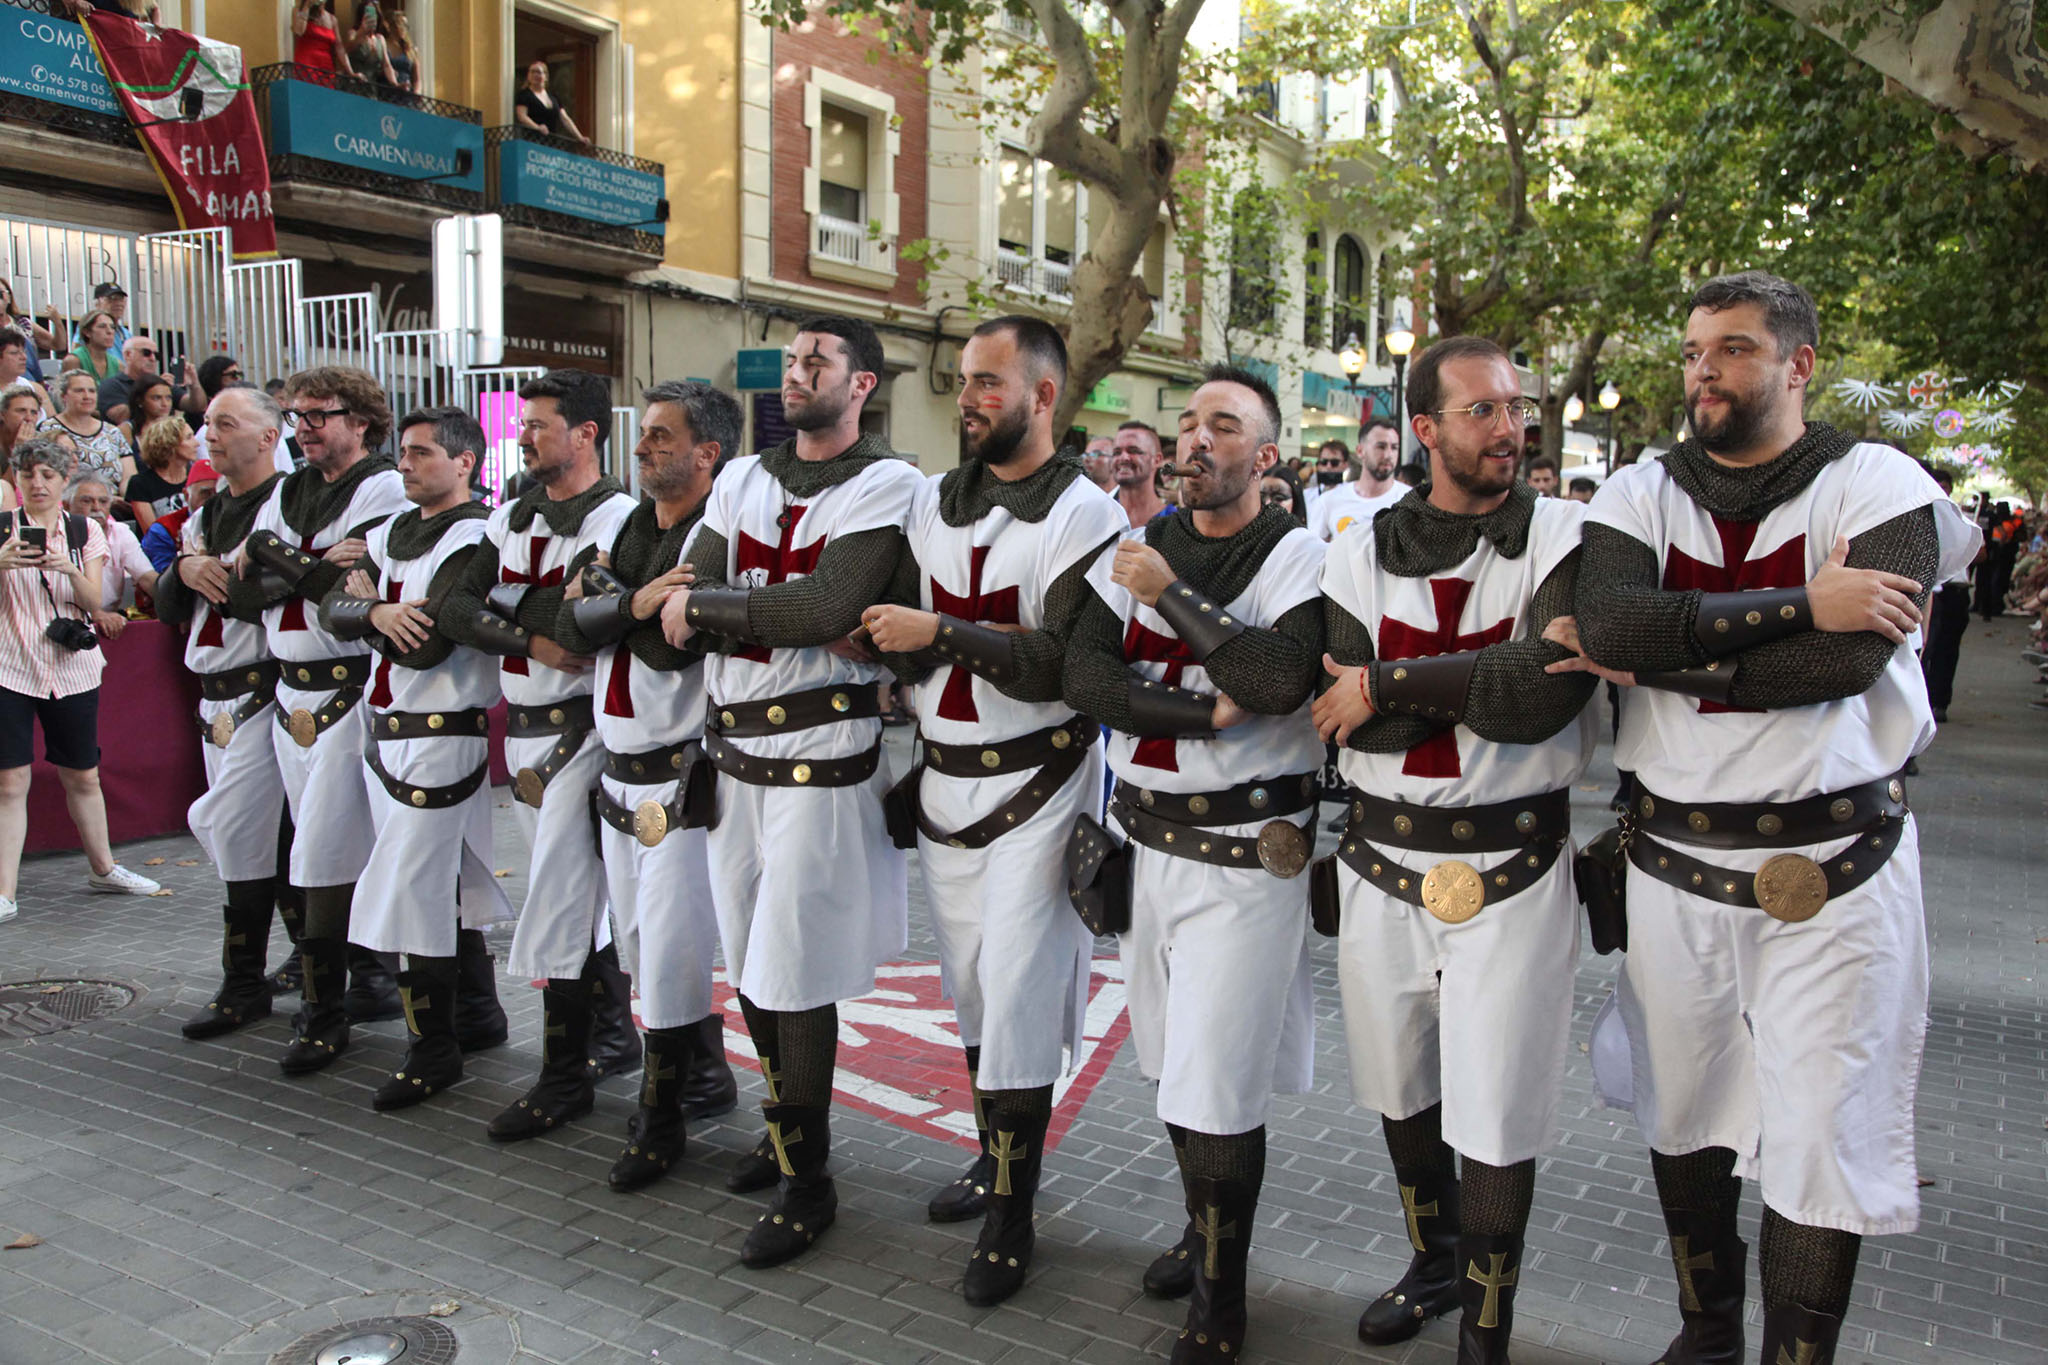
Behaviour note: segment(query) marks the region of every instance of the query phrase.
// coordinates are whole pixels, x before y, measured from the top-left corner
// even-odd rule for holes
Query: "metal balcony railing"
[[[816,227],[816,253],[823,257],[863,266],[870,264],[866,228],[858,223],[821,213],[814,216]]]
[[[1027,256],[999,246],[996,253],[996,272],[999,283],[1004,287],[1060,300],[1070,299],[1072,294],[1072,265]]]
[[[286,83],[295,82],[318,86],[348,96],[480,127],[483,115],[478,110],[414,94],[328,70],[286,62],[254,68],[248,76],[270,154],[270,170],[274,182],[311,182],[442,206],[460,211],[475,211],[484,207],[484,193],[444,179],[424,179],[374,168],[328,160],[298,152],[279,151],[271,115],[273,92]],[[381,128],[388,120],[380,114],[376,122]]]

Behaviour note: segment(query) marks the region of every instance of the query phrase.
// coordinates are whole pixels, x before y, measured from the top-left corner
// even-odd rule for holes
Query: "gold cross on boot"
[[[783,1073],[774,1067],[770,1058],[764,1055],[760,1057],[761,1072],[768,1090],[770,1102],[779,1103],[781,1099],[779,1083]]]
[[[664,1082],[674,1079],[676,1075],[676,1066],[672,1063],[663,1066],[657,1055],[650,1054],[645,1057],[643,1065],[643,1084],[641,1092],[640,1103],[643,1108],[655,1108],[658,1087]]]
[[[1514,1286],[1518,1279],[1518,1268],[1503,1271],[1507,1257],[1507,1253],[1489,1253],[1490,1271],[1482,1274],[1476,1261],[1468,1263],[1467,1279],[1484,1287],[1485,1295],[1477,1325],[1485,1329],[1493,1329],[1499,1326],[1498,1300],[1501,1290]]]
[[[1420,1205],[1416,1202],[1417,1186],[1399,1185],[1398,1190],[1404,1210],[1409,1238],[1414,1249],[1419,1253],[1426,1252],[1427,1248],[1420,1234],[1419,1221],[1420,1216],[1437,1216],[1440,1211],[1439,1201],[1433,1200],[1426,1205]]]
[[[410,985],[400,984],[399,992],[404,1015],[409,1033],[415,1037],[422,1036],[422,1031],[417,1021],[417,1011],[429,1008],[429,1003],[426,999],[417,997],[414,990]]]
[[[1684,1234],[1671,1237],[1671,1253],[1679,1282],[1681,1307],[1683,1311],[1697,1313],[1703,1311],[1696,1289],[1693,1272],[1697,1270],[1714,1270],[1714,1257],[1711,1251],[1690,1255],[1690,1238]]]
[[[795,1173],[787,1151],[787,1144],[803,1142],[803,1134],[800,1128],[785,1134],[781,1122],[770,1120],[767,1124],[768,1135],[775,1151],[779,1167],[783,1174],[793,1178]]]
[[[1028,1154],[1029,1148],[1015,1143],[1015,1134],[1007,1131],[998,1131],[989,1149],[989,1155],[997,1164],[997,1171],[992,1192],[1003,1197],[1014,1194],[1009,1169],[1012,1162],[1023,1159]]]
[[[1780,1345],[1776,1365],[1809,1365],[1815,1358],[1819,1348],[1817,1343],[1802,1341],[1794,1341],[1796,1355]]]
[[[1206,1246],[1203,1268],[1203,1275],[1210,1280],[1220,1279],[1220,1242],[1238,1235],[1235,1222],[1222,1223],[1220,1206],[1211,1204],[1206,1207],[1203,1218],[1194,1224],[1195,1231],[1204,1239]]]

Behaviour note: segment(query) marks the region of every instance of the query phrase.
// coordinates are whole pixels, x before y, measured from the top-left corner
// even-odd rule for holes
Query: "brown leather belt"
[[[265,688],[247,695],[243,701],[231,710],[217,713],[210,719],[202,715],[195,717],[202,739],[223,750],[231,744],[234,734],[257,715],[265,707],[274,703],[275,696],[273,688]]]
[[[935,842],[957,849],[980,849],[1037,813],[1080,769],[1099,730],[1094,722],[1078,716],[1063,724],[976,750],[970,746],[946,746],[943,751],[927,742],[924,757],[931,769],[955,777],[973,779],[1035,769],[1035,777],[989,814],[958,831],[947,832],[928,819],[920,803],[917,818],[919,831]],[[952,762],[952,771],[941,767],[942,760]]]
[[[1425,910],[1444,923],[1457,924],[1475,917],[1489,901],[1504,901],[1532,887],[1550,871],[1565,844],[1564,836],[1557,833],[1523,845],[1521,854],[1484,873],[1457,858],[1442,860],[1422,873],[1403,865],[1358,835],[1355,828],[1349,825],[1336,855],[1362,879],[1388,896]]]
[[[334,687],[352,686],[358,689],[369,679],[371,661],[368,655],[353,655],[316,661],[279,661],[280,681],[298,690],[316,691]]]
[[[478,765],[475,770],[455,783],[446,786],[432,787],[402,782],[390,773],[382,763],[379,753],[379,740],[390,736],[380,736],[373,731],[365,750],[365,763],[395,801],[417,809],[443,809],[457,805],[469,798],[479,790],[490,772],[488,759]],[[402,738],[417,736],[396,736]]]
[[[1401,850],[1444,853],[1499,851],[1566,837],[1570,828],[1569,791],[1559,790],[1503,803],[1461,807],[1429,807],[1352,792],[1346,832],[1347,839],[1393,844]]]
[[[218,701],[231,700],[261,691],[267,694],[273,692],[279,678],[280,666],[275,660],[265,659],[245,667],[198,674],[202,699]]]
[[[1116,798],[1109,808],[1131,841],[1175,857],[1241,869],[1261,868],[1277,877],[1292,878],[1306,867],[1313,844],[1313,820],[1302,826],[1284,818],[1270,819],[1256,835],[1225,835],[1216,830],[1167,820]]]
[[[363,696],[360,682],[351,682],[334,691],[318,709],[296,708],[287,713],[280,706],[277,711],[277,722],[301,748],[311,748],[322,734],[350,713]]]
[[[1908,810],[1904,782],[1897,776],[1785,803],[1683,803],[1644,791],[1631,813],[1637,831],[1702,847],[1725,849],[1805,846],[1839,839],[1875,826],[1882,817],[1900,821]]]
[[[488,713],[483,707],[445,712],[373,712],[369,722],[371,737],[377,740],[402,740],[424,738],[488,736]]]
[[[1246,783],[1210,793],[1173,793],[1144,788],[1120,779],[1115,784],[1114,799],[1173,824],[1199,826],[1242,824],[1296,813],[1314,805],[1317,773],[1311,772]]]
[[[507,735],[513,738],[533,738],[588,731],[594,724],[592,698],[588,695],[581,695],[554,702],[529,707],[513,706],[508,708]]]
[[[718,733],[708,732],[705,741],[706,753],[718,771],[750,785],[834,788],[854,785],[866,780],[877,770],[882,748],[880,737],[867,751],[851,757],[835,759],[771,759],[753,756],[725,743]]]
[[[630,754],[621,754],[606,750],[604,774],[616,781],[628,785],[650,785],[678,779],[682,776],[692,757],[702,748],[698,741],[687,741],[676,745]]]
[[[837,722],[878,717],[879,707],[875,684],[850,684],[842,686],[816,689],[762,701],[726,703],[709,708],[706,730],[730,738],[754,738],[803,730]]]
[[[701,827],[707,822],[702,819],[693,819],[688,809],[688,785],[679,783],[677,791],[668,802],[646,800],[629,809],[616,800],[600,785],[596,794],[596,807],[601,818],[619,832],[633,836],[645,847],[654,848],[673,830]]]

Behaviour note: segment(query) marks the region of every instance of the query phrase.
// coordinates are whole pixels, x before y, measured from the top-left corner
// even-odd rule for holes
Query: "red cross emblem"
[[[1503,619],[1472,634],[1457,634],[1458,624],[1475,585],[1471,580],[1452,577],[1429,579],[1438,625],[1432,629],[1419,628],[1385,615],[1381,620],[1378,635],[1378,657],[1386,661],[1427,657],[1479,649],[1508,640],[1513,627],[1512,617]],[[1457,778],[1462,772],[1454,726],[1439,731],[1409,749],[1402,768],[1404,775],[1434,778]]]
[[[976,546],[971,548],[969,588],[966,596],[957,596],[947,590],[933,576],[930,586],[933,609],[971,623],[990,622],[1014,625],[1019,624],[1018,589],[1012,586],[984,594],[982,587],[984,567],[990,546]],[[966,668],[954,665],[942,694],[937,715],[952,721],[977,722],[980,718],[973,697],[973,676]]]
[[[1153,631],[1141,624],[1135,617],[1128,623],[1123,645],[1123,654],[1127,664],[1154,662],[1166,664],[1160,682],[1167,687],[1180,686],[1186,665],[1199,663],[1181,639]],[[1138,740],[1133,755],[1133,763],[1177,773],[1177,741],[1170,737],[1146,737]]]
[[[615,648],[605,696],[604,715],[620,718],[634,718],[636,714],[630,688],[630,679],[634,656],[622,640]]]
[[[814,572],[826,540],[823,536],[806,546],[795,547],[794,536],[808,506],[802,504],[792,504],[776,518],[780,533],[778,543],[772,547],[742,531],[738,533],[735,554],[736,573],[742,575],[757,569],[764,573],[764,579],[754,586],[772,586]],[[772,651],[765,647],[752,646],[736,651],[736,656],[757,663],[768,663]]]
[[[1758,560],[1747,558],[1760,523],[1728,521],[1715,516],[1712,522],[1723,552],[1721,565],[1705,564],[1672,545],[1668,552],[1662,587],[1667,591],[1703,590],[1709,593],[1801,586],[1808,582],[1804,534],[1797,535]],[[1737,707],[1702,699],[1696,705],[1699,714],[1754,712],[1759,708]]]
[[[501,563],[500,582],[538,586],[557,586],[565,581],[565,568],[561,566],[542,572],[541,565],[551,541],[551,536],[531,535],[528,542],[528,569],[524,572],[507,569]],[[530,675],[530,666],[526,657],[504,657],[502,664],[505,672],[522,676]]]
[[[282,631],[302,631],[308,628],[304,599],[295,595],[285,599],[278,629]],[[314,536],[303,537],[299,548],[306,553],[315,553]]]
[[[390,688],[391,660],[388,653],[382,656],[376,667],[369,703],[374,708],[387,708],[393,704],[393,695]],[[401,601],[402,584],[394,573],[384,583],[383,601],[390,604],[396,604]]]

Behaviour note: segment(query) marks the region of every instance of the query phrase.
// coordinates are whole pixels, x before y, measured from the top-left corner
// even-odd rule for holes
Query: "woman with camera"
[[[147,895],[159,889],[156,883],[122,868],[113,858],[98,772],[97,711],[104,657],[88,620],[101,598],[101,576],[109,553],[104,535],[92,520],[64,512],[61,498],[78,458],[55,439],[39,436],[16,442],[12,462],[22,507],[0,516],[0,612],[5,618],[0,633],[0,922],[15,916],[18,872],[26,835],[34,724],[42,726],[46,758],[58,769],[69,813],[89,862],[88,886],[96,892]]]

